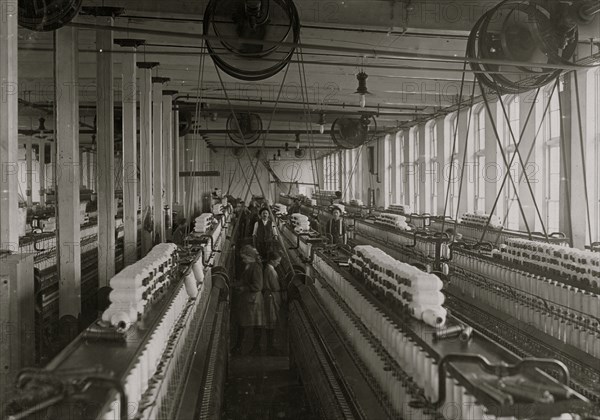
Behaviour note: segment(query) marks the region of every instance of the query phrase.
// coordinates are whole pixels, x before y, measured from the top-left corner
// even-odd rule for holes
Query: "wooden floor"
[[[287,337],[284,326],[276,330],[275,345],[281,352],[281,356],[266,356],[266,338],[263,333],[262,348],[262,355],[256,356],[249,354],[253,341],[253,335],[249,334],[245,337],[241,355],[232,355],[229,367],[228,378],[226,383],[222,417],[223,420],[320,420],[311,413],[303,388],[296,375],[289,368]],[[230,342],[235,343],[235,334],[232,334]],[[233,333],[236,327],[232,326]]]

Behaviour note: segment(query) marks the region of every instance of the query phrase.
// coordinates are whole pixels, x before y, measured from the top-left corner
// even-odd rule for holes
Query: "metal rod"
[[[522,62],[510,60],[480,59],[465,57],[458,57],[430,54],[409,53],[405,52],[371,49],[311,44],[304,44],[302,48],[311,50],[355,53],[362,57],[377,58],[395,58],[404,60],[455,63],[476,63],[480,64],[510,66],[530,68],[544,68],[549,70],[580,70],[587,67],[595,67],[563,64],[539,63]],[[291,42],[282,42],[230,37],[221,37],[196,33],[187,33],[117,26],[113,26],[71,22],[66,25],[80,29],[97,30],[104,30],[127,33],[137,33],[162,36],[221,42],[226,41],[242,42],[253,45],[277,45],[283,48],[298,48],[299,44]]]
[[[418,67],[410,66],[386,65],[369,63],[360,66],[366,69],[403,70],[426,71],[437,71],[445,73],[461,73],[464,71],[459,68],[439,67],[426,67],[420,66]],[[352,62],[334,62],[310,60],[298,60],[292,59],[289,63],[302,63],[308,65],[328,66],[339,67],[350,67],[355,68],[356,64]],[[197,56],[204,53],[188,51],[183,52],[171,51],[155,51],[145,50],[147,56],[153,55],[180,56]],[[506,75],[522,75],[522,72],[514,71],[483,71],[467,68],[465,71],[471,73],[499,74]],[[26,47],[20,47],[19,50],[50,53],[54,50],[48,48]],[[189,45],[175,45],[145,44],[148,46],[152,46],[174,48],[197,48]],[[116,50],[103,50],[107,53],[120,54],[132,54],[132,51],[118,49]],[[446,79],[419,77],[414,79],[422,80],[457,81],[456,79]],[[327,54],[323,54],[323,56],[345,58],[354,58],[354,56]],[[89,49],[80,49],[79,53],[97,53],[97,50]],[[264,57],[260,60],[268,62],[278,62],[279,60]],[[370,74],[370,77],[378,78],[378,74]],[[228,52],[224,54],[219,55],[234,55]],[[312,53],[308,55],[317,55]]]
[[[260,149],[262,148],[267,149],[280,150],[283,148],[283,144],[279,146],[246,146],[250,149]],[[338,147],[333,144],[330,146],[312,146],[313,149],[320,150],[332,150]],[[243,148],[243,146],[212,146],[213,149],[226,149],[239,148]],[[282,158],[281,161],[290,160],[296,160],[292,158],[288,159]]]

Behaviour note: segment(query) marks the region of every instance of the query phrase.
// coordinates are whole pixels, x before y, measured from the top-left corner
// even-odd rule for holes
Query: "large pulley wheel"
[[[263,127],[261,118],[259,114],[249,113],[231,113],[229,116],[226,124],[229,138],[235,143],[239,145],[250,145],[256,142],[260,137]]]
[[[40,32],[43,31],[52,31],[60,28],[67,24],[79,13],[82,4],[82,0],[18,0],[18,21],[19,25],[27,29]]]
[[[542,87],[556,79],[563,71],[546,67],[546,65],[569,63],[577,47],[578,39],[577,25],[561,20],[560,10],[534,0],[505,0],[482,16],[475,25],[470,35],[467,46],[467,56],[472,59],[469,66],[475,71],[480,82],[486,87],[501,94],[517,94],[523,91]],[[493,64],[482,64],[479,60],[497,60],[503,63]]]
[[[253,81],[263,80],[273,76],[283,69],[291,59],[300,36],[300,25],[297,10],[292,0],[210,0],[205,12],[203,30],[204,35],[218,38],[218,40],[210,39],[206,41],[207,48],[216,66],[232,77],[242,80]]]

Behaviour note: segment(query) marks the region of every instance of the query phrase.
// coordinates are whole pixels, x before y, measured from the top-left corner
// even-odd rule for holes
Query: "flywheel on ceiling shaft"
[[[80,11],[82,4],[82,0],[18,0],[18,21],[19,25],[27,29],[40,32],[43,31],[52,31],[61,28],[72,20]]]
[[[527,0],[505,0],[483,15],[475,25],[470,35],[467,46],[467,57],[471,58],[470,65],[476,73],[479,80],[485,87],[502,94],[515,94],[528,90],[542,87],[554,80],[561,74],[562,70],[552,69],[545,66],[555,64],[570,64],[578,43],[578,26],[575,19],[570,16],[570,2]],[[480,60],[496,60],[498,64],[483,64]]]
[[[260,136],[263,127],[260,115],[252,113],[237,113],[229,115],[226,126],[229,138],[235,143],[241,145],[248,145],[252,144],[258,140]]]
[[[275,75],[289,63],[299,40],[300,24],[297,10],[292,0],[210,0],[205,11],[203,29],[204,35],[218,38],[218,40],[210,39],[206,41],[207,48],[216,66],[234,78],[250,81],[264,80]]]

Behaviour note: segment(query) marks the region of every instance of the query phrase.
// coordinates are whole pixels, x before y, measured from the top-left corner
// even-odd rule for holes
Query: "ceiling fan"
[[[354,149],[375,138],[377,130],[377,125],[374,115],[367,113],[363,113],[357,118],[352,118],[344,117],[336,119],[332,125],[331,130],[331,135],[332,139],[337,146],[344,149]]]

